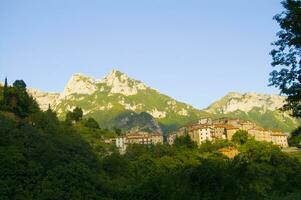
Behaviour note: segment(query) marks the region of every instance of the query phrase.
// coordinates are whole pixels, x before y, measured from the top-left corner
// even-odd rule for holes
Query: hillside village
[[[284,133],[278,130],[269,129],[265,129],[259,126],[252,122],[244,120],[239,119],[223,118],[216,119],[214,120],[210,118],[203,118],[196,124],[191,125],[181,128],[177,132],[173,133],[169,136],[167,140],[170,145],[174,144],[174,140],[178,137],[186,135],[186,134],[190,136],[193,141],[197,142],[199,145],[207,141],[227,140],[231,141],[233,136],[238,130],[242,130],[247,131],[250,137],[254,137],[255,140],[260,141],[272,142],[273,144],[278,146],[282,148],[288,147],[288,143],[287,139],[288,137],[288,133]]]
[[[182,136],[189,135],[193,141],[194,141],[199,145],[208,141],[213,142],[221,140],[226,140],[231,141],[233,136],[237,131],[242,130],[247,131],[250,137],[253,137],[256,141],[260,141],[271,142],[275,145],[281,148],[288,148],[288,139],[289,133],[284,133],[279,130],[269,129],[265,129],[252,122],[240,119],[224,118],[215,119],[207,118],[202,118],[195,124],[190,125],[183,127],[172,133],[168,136],[166,141],[169,145],[173,145],[176,138]],[[147,145],[151,144],[155,145],[158,144],[163,144],[163,135],[158,133],[132,132],[133,133],[128,133],[115,139],[114,141],[121,152],[125,152],[128,145],[133,144],[143,144]]]

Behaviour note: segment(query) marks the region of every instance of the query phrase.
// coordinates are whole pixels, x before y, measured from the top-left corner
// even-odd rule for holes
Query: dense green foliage
[[[217,150],[224,145],[212,144],[205,144],[208,148],[193,148],[161,146],[152,147],[134,146],[123,156],[117,154],[109,156],[103,160],[102,166],[115,188],[120,188],[114,192],[114,198],[129,199],[298,199],[301,191],[299,182],[301,166],[297,160],[283,153],[277,148],[267,143],[259,143],[249,139],[245,144],[239,147],[240,153],[235,159],[231,160],[220,154]]]
[[[0,199],[6,200],[11,199],[56,199],[60,200],[69,199],[205,199],[297,199],[301,196],[301,166],[300,162],[269,143],[260,143],[250,139],[245,139],[243,133],[236,134],[240,145],[223,141],[212,144],[208,142],[203,144],[199,147],[187,136],[176,139],[174,146],[164,145],[151,146],[137,145],[129,146],[125,155],[120,155],[114,145],[106,142],[110,138],[116,137],[117,131],[113,132],[105,129],[96,128],[93,120],[82,120],[70,124],[59,121],[55,113],[50,108],[46,111],[27,112],[25,116],[20,116],[16,113],[2,109],[0,113]],[[238,148],[241,153],[233,159],[228,158],[217,150],[230,146]],[[18,102],[22,96],[15,95]],[[90,125],[85,124],[90,121]]]
[[[29,124],[28,120],[17,119],[10,119],[1,114],[0,117],[0,152],[1,156],[0,163],[0,199],[56,199],[60,200],[65,199],[100,199],[105,196],[106,192],[103,185],[103,180],[99,172],[100,168],[99,162],[87,142],[82,139],[72,127],[66,127],[57,125],[51,119],[47,119],[49,115],[45,113],[40,113],[42,120],[36,116],[31,119]]]
[[[272,50],[271,53],[273,59],[272,66],[279,67],[271,73],[270,84],[280,89],[281,93],[282,93],[288,96],[286,105],[284,107],[285,110],[291,110],[293,116],[297,117],[301,117],[301,90],[300,92],[301,84],[301,1],[297,0],[286,0],[282,2],[282,4],[285,10],[281,13],[275,16],[274,18],[280,26],[281,30],[277,33],[278,39],[277,41],[273,43],[275,49]]]
[[[241,145],[246,143],[248,139],[248,132],[243,130],[240,130],[236,132],[232,137],[232,141],[237,144]]]
[[[190,136],[188,135],[184,135],[186,136],[177,137],[174,142],[174,146],[179,148],[183,147],[193,149],[193,148],[197,148],[197,143],[193,141],[192,140]]]
[[[0,106],[1,110],[8,111],[12,112],[21,117],[27,117],[29,114],[39,112],[39,107],[36,101],[29,95],[28,94],[26,90],[26,85],[23,80],[17,80],[14,82],[12,87],[7,85],[7,79],[5,79],[5,84],[3,88],[2,89],[2,95],[0,101]]]
[[[275,49],[272,50],[271,53],[273,59],[272,66],[278,68],[271,72],[270,85],[279,88],[281,93],[287,95],[286,103],[283,108],[283,110],[289,110],[294,117],[301,117],[301,47],[301,1],[297,0],[286,0],[282,2],[282,4],[285,10],[281,13],[275,16],[274,18],[280,26],[281,30],[277,33],[278,39],[277,41],[273,43]],[[301,139],[300,128],[293,131],[290,141],[289,140],[290,144],[296,146],[300,146]]]
[[[70,124],[70,123],[75,122],[80,122],[78,121],[82,120],[83,116],[83,112],[81,108],[80,107],[76,107],[72,110],[74,111],[69,111],[67,112],[65,121]]]
[[[98,129],[99,127],[99,125],[96,120],[90,117],[88,119],[84,120],[84,125],[89,128],[94,128]]]
[[[290,146],[293,146],[301,148],[301,127],[298,128],[291,133],[291,136],[288,141]]]

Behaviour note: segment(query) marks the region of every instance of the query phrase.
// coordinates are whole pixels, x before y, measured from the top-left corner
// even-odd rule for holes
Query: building
[[[188,130],[188,134],[191,138],[194,141],[199,145],[207,141],[213,141],[213,138],[214,130],[212,126],[203,125],[199,126],[192,127]]]
[[[282,148],[286,148],[289,147],[287,139],[287,135],[280,132],[273,131],[271,134],[271,139],[273,144],[278,146]]]
[[[199,145],[207,141],[212,141],[226,139],[226,130],[224,127],[220,126],[201,124],[194,124],[196,125],[191,125],[180,129],[176,132],[173,133],[168,136],[167,140],[168,144],[172,145],[177,137],[186,136],[184,135],[189,135],[193,141],[194,141]]]
[[[116,141],[116,146],[120,151],[121,153],[125,153],[126,150],[128,145],[133,144],[153,145],[159,144],[163,144],[163,137],[161,134],[153,133],[139,132],[135,132],[137,133],[129,133],[117,138]]]
[[[228,124],[215,124],[212,126],[214,130],[213,138],[216,140],[220,140],[223,139],[232,140],[232,136],[240,129],[238,128]]]
[[[216,125],[230,125],[230,126],[238,128],[242,130],[246,130],[253,129],[258,127],[255,123],[248,121],[240,119],[230,118],[221,118],[213,120],[213,124]]]
[[[253,137],[256,141],[262,141],[271,142],[272,140],[271,136],[271,132],[268,130],[261,128],[255,128],[247,130],[249,135],[249,136]]]
[[[198,123],[198,124],[202,124],[211,125],[212,123],[212,119],[210,118],[203,118],[199,120]]]
[[[177,131],[170,134],[167,138],[167,142],[169,145],[173,145],[176,138],[179,137],[187,135],[188,132],[187,127],[183,127],[181,128]]]
[[[214,119],[213,122],[214,125],[230,125],[236,127],[241,127],[241,123],[244,121],[240,119],[224,118],[220,118],[218,119]]]
[[[288,147],[288,143],[287,141],[288,135],[285,134],[277,130],[270,130],[260,127],[254,123],[249,121],[239,119],[223,118],[212,120],[209,118],[204,118],[199,120],[197,124],[191,125],[180,129],[176,132],[170,135],[167,139],[168,143],[172,145],[177,137],[188,135],[190,136],[192,140],[196,142],[200,145],[207,141],[213,141],[226,139],[231,141],[234,134],[239,130],[244,130],[248,132],[249,136],[253,137],[257,141],[262,141],[271,142],[276,145],[282,148]]]

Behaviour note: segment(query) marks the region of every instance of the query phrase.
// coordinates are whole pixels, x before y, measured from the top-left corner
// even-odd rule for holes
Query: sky
[[[280,30],[278,24],[273,20],[273,16],[283,10],[279,1],[273,0],[135,0],[27,0],[0,0],[0,78],[1,82],[7,76],[10,83],[17,79],[23,79],[29,87],[52,92],[61,92],[73,73],[80,73],[100,79],[113,69],[117,69],[173,98],[192,105],[197,108],[204,108],[220,98],[230,92],[255,92],[273,94],[280,92],[276,89],[268,86],[269,73],[274,69],[270,66],[271,58],[269,53],[272,49],[271,42],[276,40],[276,32]]]

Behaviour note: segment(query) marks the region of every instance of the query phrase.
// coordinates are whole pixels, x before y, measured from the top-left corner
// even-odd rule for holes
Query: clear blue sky
[[[114,68],[118,69],[176,99],[193,105],[198,108],[204,108],[230,91],[245,92],[250,91],[268,93],[279,93],[276,89],[267,87],[269,74],[271,70],[269,53],[272,48],[270,43],[275,40],[275,34],[279,29],[278,24],[271,18],[282,9],[279,1],[275,0],[173,0],[106,0],[25,0],[0,0],[0,77],[2,81],[6,75],[10,81],[23,78],[29,87],[33,87],[46,91],[62,91],[71,74],[79,72],[98,78],[102,77]]]

